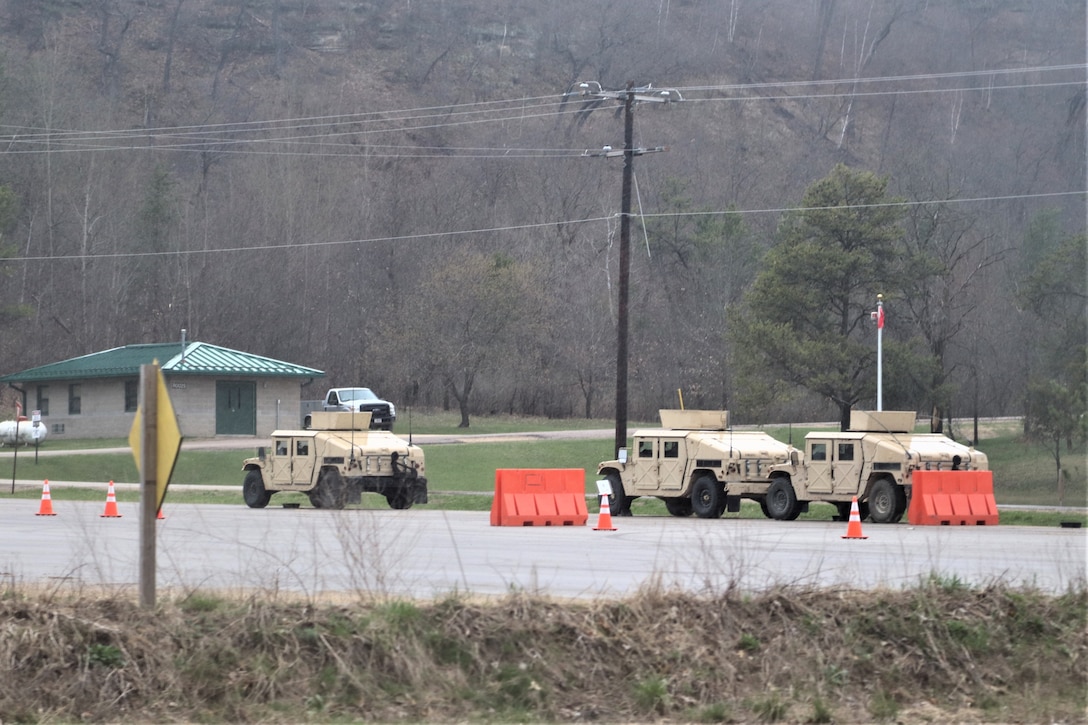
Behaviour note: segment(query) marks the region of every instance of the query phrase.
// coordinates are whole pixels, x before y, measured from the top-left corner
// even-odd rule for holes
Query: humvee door
[[[314,468],[314,440],[310,437],[277,436],[273,440],[274,455],[269,459],[272,470],[269,478],[273,485],[306,487],[310,485]]]
[[[636,471],[634,478],[635,489],[632,493],[660,491],[679,491],[684,485],[683,477],[685,460],[684,451],[685,439],[681,436],[674,438],[642,438],[637,440],[635,453]]]

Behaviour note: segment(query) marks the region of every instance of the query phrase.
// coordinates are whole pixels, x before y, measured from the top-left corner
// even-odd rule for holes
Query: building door
[[[244,381],[216,381],[216,435],[256,435],[256,383]]]

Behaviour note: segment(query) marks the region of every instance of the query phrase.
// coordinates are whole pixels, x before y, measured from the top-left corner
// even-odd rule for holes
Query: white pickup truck
[[[371,389],[363,387],[354,387],[350,388],[333,388],[328,390],[324,399],[315,401],[301,401],[301,420],[304,430],[311,427],[311,414],[315,411],[333,412],[337,411],[348,412],[369,412],[371,416],[370,429],[392,431],[396,418],[396,412],[393,404],[378,397]]]

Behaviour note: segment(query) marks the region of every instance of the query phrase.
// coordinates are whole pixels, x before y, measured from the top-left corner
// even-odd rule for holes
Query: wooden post
[[[154,608],[156,599],[156,520],[158,440],[157,422],[158,408],[158,366],[154,364],[141,365],[140,384],[142,402],[141,457],[140,570],[140,605],[144,608]]]
[[[15,487],[17,464],[19,425],[19,416],[17,412],[15,423],[15,442],[13,446],[13,458],[12,479],[11,492],[13,496],[15,492]]]
[[[616,395],[616,416],[614,450],[617,458],[621,449],[627,447],[628,384],[629,295],[630,257],[630,220],[633,174],[633,124],[634,82],[628,80],[624,109],[625,128],[624,157],[621,202],[617,336]]]

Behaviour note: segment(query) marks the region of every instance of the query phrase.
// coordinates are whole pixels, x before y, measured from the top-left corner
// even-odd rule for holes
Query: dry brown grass
[[[489,601],[454,596],[428,603],[389,600],[315,604],[267,594],[230,597],[195,592],[145,612],[128,597],[62,596],[8,586],[0,603],[0,722],[116,722],[464,721],[931,722],[1085,722],[1088,645],[1085,589],[1059,596],[1001,587],[968,590],[955,581],[934,581],[911,590],[872,592],[782,589],[755,596],[726,593],[711,597],[654,590],[620,601],[562,602],[520,594]]]

